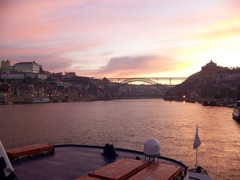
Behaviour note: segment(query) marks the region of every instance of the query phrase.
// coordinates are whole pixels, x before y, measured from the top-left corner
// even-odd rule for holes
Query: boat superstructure
[[[4,150],[2,145],[0,156],[4,162],[10,162],[10,169],[13,175],[6,174],[6,166],[0,166],[2,168],[1,175],[1,179],[17,179],[22,180],[31,179],[40,180],[45,179],[52,180],[59,179],[57,180],[65,179],[63,180],[98,179],[140,179],[144,177],[158,180],[159,179],[181,179],[188,180],[191,176],[200,180],[205,178],[201,178],[204,171],[189,171],[188,166],[177,160],[166,157],[160,155],[160,146],[156,139],[149,139],[144,145],[144,152],[137,151],[118,148],[114,148],[114,146],[107,144],[103,147],[99,146],[77,145],[54,145],[40,144],[30,145],[18,148],[8,149],[4,156]]]

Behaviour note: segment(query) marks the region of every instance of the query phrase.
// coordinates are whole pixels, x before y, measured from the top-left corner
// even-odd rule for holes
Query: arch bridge
[[[107,79],[111,82],[117,83],[115,85],[111,87],[111,91],[115,91],[121,87],[127,84],[134,82],[140,82],[147,83],[154,86],[159,89],[162,93],[163,94],[165,94],[168,90],[168,89],[172,87],[177,84],[174,84],[173,86],[172,82],[175,81],[179,81],[181,82],[187,79],[186,77],[143,77],[139,78],[109,78]],[[158,83],[163,81],[166,83]]]
[[[187,77],[135,77],[131,78],[107,78],[109,81],[114,82],[120,83],[129,81],[130,82],[138,81],[143,82],[159,84],[159,81],[169,81],[169,85],[172,85],[172,82],[175,81],[183,81],[187,79]]]

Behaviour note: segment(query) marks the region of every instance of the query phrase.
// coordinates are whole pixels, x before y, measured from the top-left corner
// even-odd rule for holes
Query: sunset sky
[[[201,70],[201,67],[212,60],[220,66],[229,67],[235,67],[240,66],[240,0],[119,0],[49,0],[45,1],[29,0],[0,0],[0,60],[10,60],[12,66],[18,62],[25,62],[34,61],[42,65],[44,70],[52,72],[75,72],[80,76],[88,76],[98,78],[111,77],[186,77]]]

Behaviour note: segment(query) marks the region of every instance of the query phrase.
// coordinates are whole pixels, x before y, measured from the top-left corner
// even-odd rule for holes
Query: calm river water
[[[125,100],[84,102],[43,104],[21,105],[12,105],[0,106],[0,138],[5,148],[8,148],[35,143],[66,144],[64,143],[77,144],[99,145],[103,146],[107,143],[112,143],[116,147],[125,148],[142,151],[144,142],[149,138],[153,137],[159,140],[161,149],[161,155],[171,157],[182,161],[190,167],[194,167],[195,163],[195,150],[193,150],[193,143],[197,123],[199,126],[199,135],[202,143],[198,150],[199,158],[199,164],[208,170],[213,179],[225,179],[214,175],[215,174],[231,179],[240,179],[240,124],[231,118],[232,109],[221,107],[209,107],[203,106],[197,103],[170,102],[159,99],[139,99],[135,100]]]

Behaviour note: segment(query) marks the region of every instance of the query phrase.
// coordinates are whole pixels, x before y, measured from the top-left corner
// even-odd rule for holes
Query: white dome
[[[155,157],[160,155],[160,145],[158,140],[154,138],[151,138],[147,140],[144,144],[144,155],[147,156],[151,157]]]

